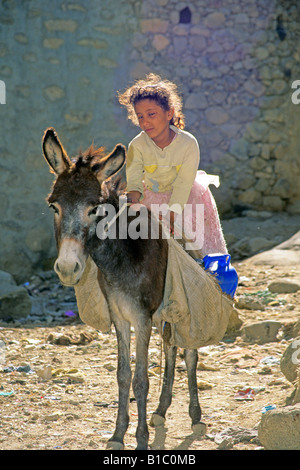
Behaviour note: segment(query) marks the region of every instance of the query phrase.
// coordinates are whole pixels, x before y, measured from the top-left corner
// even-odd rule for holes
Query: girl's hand
[[[138,191],[130,191],[126,193],[127,199],[129,203],[131,203],[135,204],[139,202],[141,195],[142,194]]]
[[[170,218],[169,223],[169,229],[171,234],[174,234],[174,229],[175,213],[173,211],[169,211]],[[167,219],[163,217],[162,214],[159,214],[159,219],[161,220],[165,220]]]
[[[174,229],[175,213],[173,211],[169,211],[170,213],[170,233],[174,234]]]

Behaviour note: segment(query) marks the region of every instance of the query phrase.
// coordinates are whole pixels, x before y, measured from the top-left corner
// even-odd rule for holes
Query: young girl
[[[128,200],[133,203],[141,202],[150,209],[155,204],[169,204],[170,230],[174,232],[174,224],[183,226],[187,238],[193,237],[199,243],[195,248],[201,250],[203,256],[212,253],[227,253],[226,245],[222,231],[216,206],[214,199],[208,187],[210,183],[208,176],[205,172],[197,172],[200,158],[200,153],[198,143],[195,137],[184,130],[184,117],[182,113],[182,103],[177,91],[177,85],[167,80],[163,80],[157,75],[151,73],[143,80],[139,80],[124,92],[118,94],[119,102],[127,108],[129,118],[134,124],[139,125],[142,130],[129,144],[126,171]],[[204,217],[199,217],[203,212],[195,210],[197,206],[204,207]],[[195,238],[195,234],[200,233],[205,236]]]

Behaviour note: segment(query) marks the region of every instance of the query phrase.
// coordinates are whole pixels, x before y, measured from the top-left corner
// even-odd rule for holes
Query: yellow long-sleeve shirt
[[[192,186],[195,180],[200,158],[200,152],[198,143],[195,137],[191,134],[172,125],[170,127],[176,134],[175,138],[168,146],[163,149],[159,148],[149,136],[143,131],[134,138],[129,144],[126,169],[127,187],[127,191],[140,191],[143,196],[144,186],[154,192],[173,192],[169,202],[169,206],[175,204],[180,206],[174,211],[181,212],[184,208],[184,204],[187,203]]]

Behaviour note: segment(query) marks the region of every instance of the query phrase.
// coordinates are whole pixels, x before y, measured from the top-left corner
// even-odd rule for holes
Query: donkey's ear
[[[45,131],[42,142],[43,153],[46,160],[50,167],[50,171],[58,175],[68,168],[71,164],[71,163],[58,137],[54,128],[49,128]]]
[[[96,174],[97,178],[100,183],[112,176],[120,170],[124,163],[126,158],[126,148],[121,144],[117,144],[112,153],[103,158],[91,168]]]

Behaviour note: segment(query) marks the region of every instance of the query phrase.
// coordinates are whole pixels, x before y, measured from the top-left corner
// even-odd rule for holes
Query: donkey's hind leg
[[[187,367],[188,383],[190,399],[189,408],[189,414],[192,420],[192,427],[194,432],[201,435],[205,434],[206,430],[205,424],[201,422],[201,410],[198,397],[197,377],[196,374],[198,358],[198,352],[196,349],[190,350],[184,349],[184,357]]]
[[[187,367],[188,383],[190,399],[189,408],[189,414],[192,420],[192,425],[193,425],[199,422],[201,418],[201,409],[199,404],[198,395],[197,380],[196,375],[196,371],[198,359],[198,354],[197,350],[190,350],[184,349],[184,359]]]

